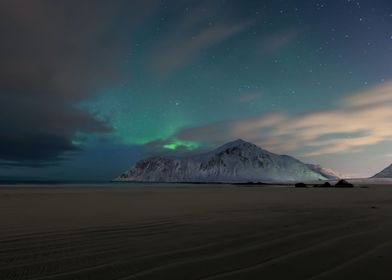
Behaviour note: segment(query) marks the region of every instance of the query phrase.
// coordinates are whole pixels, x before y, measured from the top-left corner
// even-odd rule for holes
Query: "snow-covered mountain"
[[[154,157],[139,161],[129,170],[125,172],[115,179],[115,181],[163,182],[272,182],[305,181],[326,180],[327,178],[319,173],[310,169],[307,165],[292,157],[285,155],[279,155],[266,151],[251,143],[239,139],[235,141],[228,143],[208,153],[193,156],[172,158],[166,157]]]
[[[338,180],[344,178],[346,178],[347,177],[331,169],[322,167],[323,166],[312,164],[307,164],[308,167],[312,170],[320,174],[330,180]]]
[[[386,168],[372,177],[373,178],[392,178],[392,164]]]

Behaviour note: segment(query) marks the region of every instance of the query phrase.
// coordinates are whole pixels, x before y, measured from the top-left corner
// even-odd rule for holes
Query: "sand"
[[[392,279],[392,186],[371,186],[367,188],[341,189],[297,189],[289,187],[252,187],[221,185],[192,185],[184,186],[156,185],[140,187],[121,185],[109,187],[79,187],[74,185],[51,187],[0,187],[0,279],[91,279],[95,280],[126,279],[302,279]]]

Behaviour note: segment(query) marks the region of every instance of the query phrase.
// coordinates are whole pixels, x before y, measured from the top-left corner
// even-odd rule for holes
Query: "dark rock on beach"
[[[333,186],[328,182],[326,182],[323,184],[314,185],[315,188],[330,188]]]
[[[335,185],[336,188],[353,188],[354,186],[354,185],[348,182],[347,181],[342,179],[343,180],[338,181]]]

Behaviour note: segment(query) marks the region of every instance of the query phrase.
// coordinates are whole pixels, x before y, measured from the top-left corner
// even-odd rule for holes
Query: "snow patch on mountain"
[[[347,178],[347,176],[345,176],[331,169],[323,167],[319,165],[313,164],[307,164],[308,167],[312,170],[322,175],[328,179],[331,180],[336,180],[340,179]]]
[[[392,164],[386,168],[372,177],[373,178],[392,178]]]

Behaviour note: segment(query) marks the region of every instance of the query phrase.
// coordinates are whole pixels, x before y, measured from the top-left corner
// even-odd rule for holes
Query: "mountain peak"
[[[248,142],[242,139],[238,139],[233,141],[232,141],[222,145],[223,146],[218,147],[215,151],[220,152],[218,151],[223,151],[232,148],[236,148],[241,147],[241,148],[245,147],[252,148],[258,148],[255,144]]]
[[[228,143],[238,144],[242,144],[246,143],[250,144],[250,142],[248,142],[240,138],[239,138],[235,140]]]

